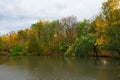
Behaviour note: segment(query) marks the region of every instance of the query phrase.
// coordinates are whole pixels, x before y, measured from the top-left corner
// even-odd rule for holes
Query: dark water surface
[[[120,59],[102,58],[97,59],[93,58],[79,58],[71,57],[73,58],[63,57],[37,57],[33,56],[35,57],[0,57],[0,80],[120,80]]]

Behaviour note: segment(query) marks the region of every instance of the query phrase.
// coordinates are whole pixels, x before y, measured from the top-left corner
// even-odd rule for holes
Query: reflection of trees
[[[33,56],[35,57],[30,56],[28,57],[0,57],[0,65],[5,63],[6,65],[7,63],[7,67],[11,67],[9,68],[13,70],[9,70],[15,72],[17,71],[26,75],[27,75],[28,78],[26,79],[31,80],[63,80],[61,79],[67,80],[71,80],[69,79],[76,80],[80,80],[82,78],[86,79],[84,80],[91,78],[91,79],[89,80],[93,80],[92,78],[95,77],[98,79],[103,80],[103,77],[106,80],[107,80],[108,76],[111,76],[110,79],[112,76],[112,73],[110,73],[111,70],[115,72],[119,70],[118,68],[120,64],[119,60],[115,59],[107,58],[88,58],[70,57],[51,56],[45,57],[41,56],[43,57]]]
[[[88,58],[88,62],[89,64],[102,65],[110,65],[115,64],[115,63],[114,59],[110,58]]]
[[[0,64],[4,64],[5,62],[5,57],[1,56],[3,57],[0,56]]]

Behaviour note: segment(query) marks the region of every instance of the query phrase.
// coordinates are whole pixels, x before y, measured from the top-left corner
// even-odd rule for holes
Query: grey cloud
[[[97,14],[100,10],[101,4],[104,0],[0,0],[0,33],[6,33],[11,31],[15,31],[21,29],[27,28],[33,23],[40,19],[45,19],[52,20],[57,19],[59,18],[68,16],[73,15],[78,17],[78,20],[83,20],[85,18],[89,19],[90,18]]]

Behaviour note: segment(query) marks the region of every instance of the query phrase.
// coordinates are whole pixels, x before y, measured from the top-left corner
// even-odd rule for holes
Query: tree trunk
[[[97,46],[94,46],[93,50],[94,52],[96,57],[98,57],[98,53]]]
[[[120,57],[120,50],[118,49],[115,50],[118,52],[118,53]]]

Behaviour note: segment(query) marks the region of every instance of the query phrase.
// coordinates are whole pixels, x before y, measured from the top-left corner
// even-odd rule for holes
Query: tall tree
[[[76,37],[76,24],[77,22],[76,17],[72,16],[69,17],[63,18],[60,20],[61,25],[63,26],[66,33],[66,36],[68,40],[67,41],[70,46],[75,39]]]
[[[106,41],[108,41],[107,47],[108,45],[109,50],[116,51],[119,53],[120,56],[120,35],[119,37],[120,33],[120,6],[119,2],[120,2],[119,0],[109,0],[103,4],[103,13],[105,17],[107,24],[107,29],[106,27],[107,32],[107,36]]]

